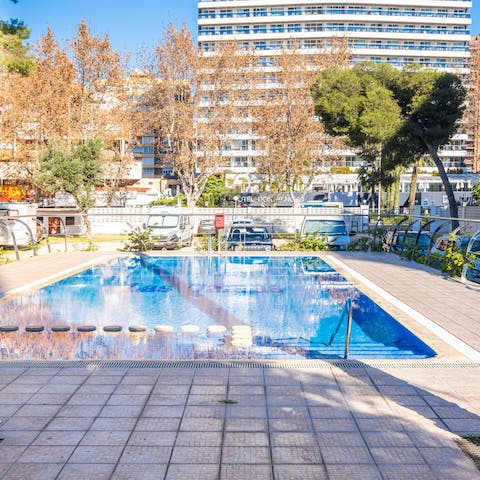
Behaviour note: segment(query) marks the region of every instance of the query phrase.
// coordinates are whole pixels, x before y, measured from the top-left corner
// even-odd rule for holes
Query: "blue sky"
[[[196,33],[196,22],[197,0],[19,0],[16,5],[8,0],[0,0],[0,18],[20,18],[32,29],[31,41],[36,41],[45,33],[48,26],[53,30],[57,38],[62,41],[73,37],[80,20],[85,19],[92,32],[100,35],[109,34],[113,48],[120,53],[129,53],[134,54],[142,45],[149,46],[155,45],[161,37],[163,29],[169,22],[179,25],[186,22],[192,31]],[[471,34],[480,34],[480,0],[473,0]]]

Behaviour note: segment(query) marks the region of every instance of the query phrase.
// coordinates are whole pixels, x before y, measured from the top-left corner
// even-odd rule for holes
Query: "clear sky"
[[[108,32],[113,48],[120,53],[129,53],[133,54],[143,45],[148,47],[156,44],[161,37],[164,28],[170,21],[179,26],[185,21],[194,34],[196,34],[197,0],[20,0],[15,4],[8,0],[0,0],[0,18],[18,18],[24,21],[32,30],[31,41],[36,41],[45,33],[48,26],[52,29],[58,39],[62,41],[73,37],[81,19],[85,19],[92,33],[102,35]],[[480,0],[473,0],[471,34],[480,34]]]

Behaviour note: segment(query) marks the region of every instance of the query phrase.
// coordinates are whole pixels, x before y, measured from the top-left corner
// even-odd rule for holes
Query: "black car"
[[[226,249],[240,251],[240,250],[251,251],[270,251],[274,249],[271,235],[265,226],[260,226],[248,223],[241,224],[236,224],[231,226],[226,237]]]

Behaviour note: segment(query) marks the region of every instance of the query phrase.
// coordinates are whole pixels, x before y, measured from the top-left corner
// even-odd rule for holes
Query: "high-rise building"
[[[366,60],[377,62],[387,62],[399,67],[413,63],[443,71],[451,71],[463,76],[468,70],[470,31],[472,1],[465,0],[352,0],[347,3],[336,0],[319,1],[303,0],[199,0],[198,5],[198,40],[200,48],[210,51],[220,42],[233,41],[246,48],[253,48],[267,65],[281,47],[282,42],[291,38],[298,40],[305,51],[317,48],[325,48],[333,37],[344,37],[348,42],[353,63]],[[439,152],[446,167],[463,167],[469,164],[466,147],[467,134],[457,134],[451,143]],[[231,167],[252,166],[252,158],[247,154],[251,147],[244,138],[237,152],[232,152]]]

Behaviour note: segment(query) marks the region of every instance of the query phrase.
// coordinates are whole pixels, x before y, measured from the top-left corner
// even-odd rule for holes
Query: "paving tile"
[[[227,393],[227,385],[197,385],[193,384],[190,391],[190,396],[201,395],[216,395],[225,397]]]
[[[115,430],[125,430],[129,431],[134,428],[137,421],[137,418],[113,417],[106,417],[104,418],[99,418],[95,419],[93,423],[90,427],[90,430],[108,430],[106,431]]]
[[[99,415],[101,417],[138,417],[142,412],[143,406],[139,405],[124,405],[120,406],[104,406]]]
[[[133,395],[125,394],[115,394],[117,393],[111,395],[106,403],[107,406],[115,406],[130,405],[143,406],[146,402],[148,398],[148,394],[137,394]]]
[[[135,426],[135,431],[150,431],[154,432],[171,431],[176,431],[179,427],[180,423],[180,419],[176,418],[155,418],[140,418]]]
[[[118,464],[110,479],[112,480],[158,480],[163,479],[167,468],[166,464],[158,464],[150,463],[145,465],[139,464]]]
[[[91,384],[85,384],[78,388],[77,393],[82,395],[87,394],[109,394],[113,393],[116,389],[116,385]]]
[[[178,463],[185,464],[218,464],[220,461],[221,450],[220,446],[196,447],[191,447],[175,446],[170,460],[170,464],[174,464]]]
[[[390,432],[364,432],[363,436],[368,446],[373,447],[413,447],[413,443],[410,437],[404,432],[396,431]]]
[[[214,406],[187,406],[184,411],[183,416],[185,418],[224,418],[226,414],[226,410],[225,405],[216,405]]]
[[[346,447],[362,447],[366,445],[364,439],[364,438],[360,432],[317,432],[316,436],[316,440],[320,446],[335,447],[339,448]]]
[[[437,480],[437,477],[428,465],[408,464],[403,464],[401,465],[380,465],[379,468],[385,480],[403,480],[410,478],[417,480]]]
[[[177,433],[172,431],[166,432],[168,431],[161,432],[155,431],[157,432],[133,431],[128,441],[128,445],[133,446],[173,446],[175,442],[176,437]]]
[[[291,464],[277,465],[279,464],[273,466],[275,480],[327,480],[327,474],[324,465],[307,465]]]
[[[358,431],[358,427],[356,423],[352,419],[346,418],[335,418],[333,419],[312,419],[313,427],[315,431],[320,432],[354,432]]]
[[[425,464],[425,461],[420,453],[416,448],[408,447],[397,448],[393,447],[374,447],[369,450],[374,458],[374,459],[377,464]]]
[[[243,464],[270,464],[271,461],[270,456],[270,450],[268,447],[260,446],[224,446],[222,450],[222,463]]]
[[[433,471],[436,479],[445,480],[480,480],[480,473],[471,461],[470,464],[459,468],[457,466],[443,465],[432,467],[432,471]]]
[[[116,387],[114,391],[115,395],[149,395],[153,389],[153,385],[143,385],[121,384]]]
[[[179,418],[183,415],[184,407],[182,406],[164,406],[146,405],[144,409],[141,413],[142,413],[142,417],[147,417],[170,418]]]
[[[26,448],[22,454],[18,459],[18,463],[65,463],[68,459],[75,448],[74,446],[48,445],[49,446],[34,445]]]
[[[42,431],[38,436],[32,444],[32,445],[45,446],[75,446],[81,441],[85,434],[85,431]]]
[[[110,464],[116,463],[123,451],[123,447],[110,445],[106,446],[98,445],[88,445],[86,446],[80,446],[76,447],[68,461],[71,463],[90,463],[99,464],[103,463]]]
[[[303,432],[312,431],[313,429],[312,422],[307,418],[303,418],[283,419],[275,418],[269,420],[270,431],[282,431]]]
[[[28,404],[22,406],[16,411],[14,416],[31,417],[53,417],[58,412],[61,407],[58,405],[34,405]]]
[[[10,431],[0,431],[1,446],[5,446],[7,445],[14,446],[26,446],[32,443],[36,437],[40,434],[40,430],[12,430]]]
[[[263,419],[235,418],[227,418],[225,421],[225,431],[231,432],[236,431],[251,431],[249,432],[258,431],[268,431],[268,425],[267,421]]]
[[[62,470],[56,480],[93,480],[91,479],[100,480],[110,480],[116,464],[66,464]]]
[[[2,418],[4,422],[7,417],[8,417],[12,416],[20,407],[20,406],[15,404],[11,404],[9,405],[0,405],[0,412],[2,412]]]
[[[343,446],[339,448],[338,446],[321,446],[320,450],[325,463],[332,464],[356,464],[354,465],[373,463],[373,459],[367,447],[359,446]]]
[[[218,480],[219,476],[219,468],[218,464],[212,464],[210,465],[206,464],[202,465],[190,464],[171,464],[168,468],[165,480]]]
[[[229,396],[233,398],[237,395],[245,396],[246,395],[265,395],[265,388],[261,385],[231,385],[230,383],[228,390]]]
[[[75,417],[71,418],[67,417],[56,417],[46,426],[45,430],[51,431],[52,430],[59,430],[63,431],[72,430],[87,430],[92,424],[95,418],[87,417]]]
[[[271,465],[256,464],[221,464],[220,480],[273,480],[273,474]]]
[[[162,447],[152,446],[126,446],[119,461],[121,463],[145,464],[154,463],[159,463],[164,464],[168,462],[171,454],[171,447],[161,446]]]
[[[113,430],[89,430],[84,436],[81,440],[80,445],[83,446],[124,446],[127,442],[130,436],[130,431]]]
[[[352,414],[350,413],[349,409],[345,408],[332,407],[328,406],[312,406],[308,409],[312,418],[352,418]]]
[[[266,406],[261,406],[253,407],[255,406],[244,407],[237,405],[226,405],[226,416],[230,418],[256,418],[267,419],[267,410]]]
[[[295,446],[291,447],[272,447],[272,460],[274,464],[322,464],[322,459],[320,449],[314,446]]]
[[[257,447],[269,446],[269,439],[267,434],[263,432],[227,432],[224,434],[223,445],[229,447],[236,447],[234,446],[242,447],[247,446]],[[237,462],[230,462],[233,463],[239,463]]]
[[[63,463],[56,464],[48,463],[42,463],[41,467],[39,467],[38,463],[26,463],[20,464],[18,463],[13,465],[6,475],[2,477],[2,480],[51,480],[55,478],[63,467]]]
[[[103,407],[100,405],[66,405],[60,409],[57,414],[57,418],[64,417],[72,418],[73,417],[89,417],[94,418],[99,414]]]
[[[182,446],[187,447],[222,446],[222,431],[207,432],[209,431],[204,431],[202,432],[179,432],[176,437],[175,446]]]
[[[68,401],[70,397],[70,393],[36,393],[30,397],[27,403],[32,404],[38,405],[47,404],[64,405]]]
[[[51,419],[50,417],[19,417],[15,416],[9,418],[6,422],[1,424],[1,431],[18,430],[40,430],[46,427],[46,426]]]
[[[183,418],[180,427],[180,431],[198,431],[196,432],[205,431],[219,431],[223,430],[224,420],[216,418]]]
[[[271,432],[270,437],[271,445],[277,447],[291,447],[300,445],[304,446],[313,447],[317,447],[317,439],[314,433],[296,432]]]
[[[0,464],[11,464],[18,460],[18,459],[28,447],[26,447],[23,445],[6,445],[0,444]]]
[[[153,405],[176,406],[181,406],[183,407],[186,403],[188,398],[187,394],[153,394],[148,398],[147,405]]]
[[[330,464],[326,463],[326,468],[329,480],[383,480],[377,466],[372,464],[361,464],[357,465],[353,464]],[[402,480],[412,479],[417,477],[411,477],[405,476]]]
[[[68,401],[68,405],[104,405],[108,400],[111,394],[103,393],[99,393],[79,394],[77,393],[71,397]]]
[[[56,394],[60,393],[67,394],[72,394],[79,389],[84,387],[79,387],[75,384],[67,384],[62,383],[58,384],[48,384],[42,387],[37,393],[50,394]],[[95,392],[98,393],[100,392]]]

